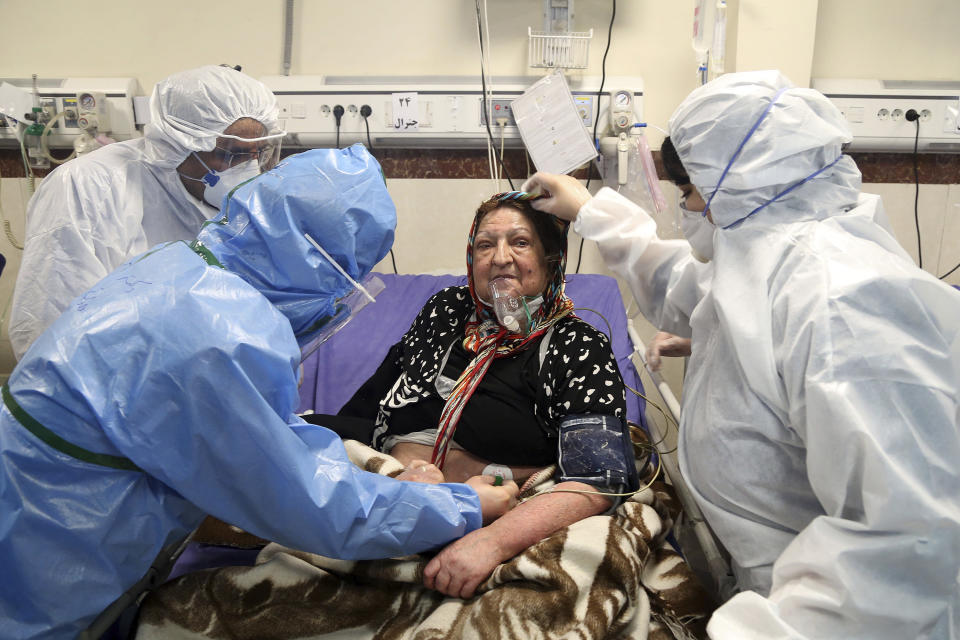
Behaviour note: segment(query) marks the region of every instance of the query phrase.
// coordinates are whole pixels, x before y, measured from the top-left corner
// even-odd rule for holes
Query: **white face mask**
[[[702,262],[709,262],[713,257],[713,247],[714,233],[716,228],[714,224],[710,222],[702,212],[690,210],[680,205],[681,218],[680,227],[685,237],[691,246],[691,252],[696,259]]]
[[[236,186],[260,174],[259,163],[253,159],[234,166],[220,172],[211,169],[194,153],[195,157],[208,172],[201,178],[195,178],[181,174],[184,178],[205,184],[203,200],[219,210],[224,197]]]

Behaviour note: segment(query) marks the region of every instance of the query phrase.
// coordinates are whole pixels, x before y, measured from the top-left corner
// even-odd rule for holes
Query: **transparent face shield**
[[[361,284],[350,293],[336,301],[334,314],[322,320],[311,334],[310,338],[301,348],[301,363],[341,329],[374,298],[385,289],[385,283],[375,274],[371,273],[363,279]]]
[[[358,313],[369,303],[375,302],[375,297],[385,289],[385,284],[376,274],[370,273],[360,282],[355,281],[340,266],[309,234],[305,234],[306,239],[355,287],[351,292],[335,301],[334,314],[322,319],[306,332],[306,341],[301,343],[301,362],[311,355],[314,351],[341,329]]]

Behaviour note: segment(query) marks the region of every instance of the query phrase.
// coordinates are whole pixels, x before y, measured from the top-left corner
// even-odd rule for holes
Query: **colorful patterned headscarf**
[[[473,268],[473,248],[475,233],[481,221],[492,209],[486,212],[481,209],[475,217],[469,233],[466,255],[469,290],[475,309],[474,317],[466,324],[463,345],[466,350],[476,354],[457,381],[443,409],[431,461],[442,470],[448,448],[463,410],[494,359],[507,356],[523,349],[536,342],[560,319],[573,313],[573,303],[564,293],[568,222],[550,217],[551,223],[558,226],[562,237],[560,258],[549,263],[552,270],[543,294],[543,302],[532,316],[529,334],[512,333],[498,323],[493,310],[481,302],[474,287]],[[486,202],[527,201],[540,197],[523,192],[512,191],[494,195]],[[534,215],[541,216],[547,215],[534,210]]]

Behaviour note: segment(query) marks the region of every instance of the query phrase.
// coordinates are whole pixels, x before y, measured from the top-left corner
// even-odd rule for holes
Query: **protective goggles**
[[[285,131],[272,131],[268,135],[256,138],[244,138],[236,136],[221,134],[218,138],[219,143],[210,152],[221,171],[252,160],[256,160],[262,173],[271,169],[277,164],[280,156],[281,144]]]

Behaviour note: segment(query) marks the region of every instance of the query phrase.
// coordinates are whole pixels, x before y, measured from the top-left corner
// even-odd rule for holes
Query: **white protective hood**
[[[210,65],[172,75],[156,85],[150,99],[151,122],[146,126],[144,134],[147,141],[147,153],[151,164],[162,167],[177,167],[192,151],[211,151],[215,146],[217,137],[234,122],[242,118],[252,118],[264,125],[268,133],[277,130],[278,107],[274,95],[260,82],[229,67]]]
[[[160,242],[195,239],[202,223],[218,210],[194,199],[186,190],[175,169],[191,152],[212,149],[219,134],[237,120],[248,116],[261,122],[270,131],[276,129],[278,112],[274,96],[261,82],[227,67],[207,66],[172,75],[156,85],[151,98],[152,122],[145,128],[145,137],[109,145],[62,165],[43,180],[28,205],[24,252],[17,280],[8,332],[18,360],[32,343],[66,308],[70,302],[127,260]]]
[[[957,397],[960,387],[960,294],[916,267],[888,230],[879,197],[859,194],[860,172],[840,148],[852,138],[839,111],[817,91],[793,87],[779,72],[752,72],[726,75],[694,91],[676,110],[669,126],[679,157],[717,222],[710,287],[692,314],[693,353],[685,383],[680,448],[681,468],[713,528],[731,553],[742,593],[718,610],[708,628],[712,638],[883,638],[956,637],[960,615],[957,576],[960,557],[960,475],[951,460],[960,456]]]

